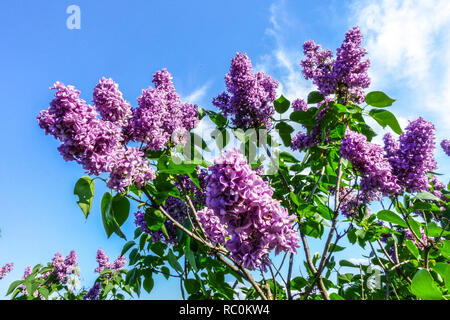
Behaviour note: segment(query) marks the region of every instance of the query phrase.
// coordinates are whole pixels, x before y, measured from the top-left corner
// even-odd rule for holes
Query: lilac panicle
[[[11,272],[13,269],[14,264],[11,262],[6,264],[2,267],[0,267],[0,280],[7,276],[7,274]]]
[[[113,263],[108,262],[111,261],[102,248],[101,250],[101,248],[97,250],[96,260],[98,264],[99,265],[95,268],[95,272],[100,273],[104,270],[107,269],[111,270],[113,272],[119,271],[121,269],[125,266],[127,262],[125,257],[121,255],[119,255]]]
[[[244,156],[236,149],[228,151],[215,160],[215,164],[209,168],[210,174],[207,178],[206,195],[206,204],[210,211],[206,214],[213,214],[219,219],[221,226],[219,230],[225,228],[231,238],[225,244],[235,261],[243,264],[246,268],[253,269],[267,265],[269,252],[274,249],[277,255],[280,251],[296,252],[299,237],[293,226],[294,217],[289,215],[286,209],[280,206],[280,202],[272,198],[273,192],[268,182],[264,181],[251,167]],[[215,236],[215,240],[222,238]],[[218,234],[212,230],[212,234]]]
[[[367,139],[364,135],[348,130],[345,136],[341,141],[340,152],[345,159],[349,160],[355,170],[359,172],[362,177],[361,184],[361,190],[367,197],[369,201],[374,200],[378,192],[388,196],[400,193],[401,189],[396,178],[393,173],[392,167],[388,161],[383,155],[384,151],[382,147],[376,144],[367,141]]]
[[[246,54],[236,53],[236,56],[232,59],[229,73],[225,77],[225,82],[228,93],[224,92],[215,98],[212,103],[222,111],[225,116],[231,115],[233,124],[241,129],[256,128],[263,126],[270,129],[272,125],[270,117],[275,111],[272,104],[276,97],[276,89],[279,85],[278,82],[262,72],[253,73],[252,63]]]
[[[84,300],[99,300],[99,298],[102,287],[100,282],[96,282],[93,287],[89,290],[87,294],[84,294],[83,299]]]
[[[364,89],[369,87],[370,83],[370,79],[367,73],[370,63],[368,59],[362,60],[367,53],[365,49],[361,47],[362,39],[362,33],[358,27],[354,27],[346,32],[345,39],[341,46],[336,52],[336,59],[334,59],[330,50],[323,50],[320,45],[311,40],[306,41],[303,46],[303,51],[305,55],[305,59],[301,61],[302,71],[306,79],[312,79],[314,84],[318,87],[319,91],[325,96],[332,94],[336,94],[349,100],[359,103],[364,101]]]
[[[162,150],[167,144],[173,135],[177,136],[186,134],[198,124],[198,110],[196,105],[188,104],[182,102],[174,87],[171,74],[165,69],[155,73],[153,80],[154,88],[150,88],[142,91],[142,95],[138,99],[139,107],[133,110],[133,117],[130,126],[125,129],[127,135],[131,140],[145,143],[148,150]],[[172,139],[173,144],[179,143],[183,139]]]
[[[102,77],[94,90],[93,97],[93,101],[96,108],[103,120],[113,122],[118,124],[122,127],[125,127],[132,115],[131,104],[124,100],[122,94],[119,89],[117,84],[113,80]]]
[[[115,84],[106,79],[101,81],[94,92],[94,100],[104,119],[100,119],[95,109],[79,97],[80,92],[72,86],[65,86],[58,82],[50,89],[56,89],[55,98],[51,101],[49,109],[41,111],[37,118],[40,126],[48,134],[50,134],[62,142],[58,149],[65,161],[77,161],[89,174],[96,175],[106,172],[111,172],[111,180],[108,185],[120,192],[124,192],[124,188],[134,183],[139,186],[154,178],[153,170],[149,166],[142,153],[133,148],[126,150],[121,127],[129,115],[122,97]],[[124,163],[127,159],[131,162]],[[116,170],[122,170],[119,174]],[[113,108],[123,108],[119,110]]]
[[[426,173],[433,170],[438,166],[434,157],[435,142],[434,141],[435,137],[434,132],[435,128],[432,123],[420,117],[412,122],[411,120],[399,138],[399,148],[395,155],[390,156],[389,160],[393,168],[393,172],[397,177],[400,185],[411,192],[418,192],[428,190],[429,181]]]
[[[297,99],[292,102],[292,106],[294,111],[306,111],[308,110],[308,106],[306,102],[302,99]]]
[[[450,140],[445,139],[441,141],[441,146],[445,153],[449,156],[450,156]]]

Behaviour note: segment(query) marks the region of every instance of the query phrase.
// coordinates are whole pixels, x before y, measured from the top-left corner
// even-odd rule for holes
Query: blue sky
[[[56,150],[58,143],[39,129],[35,117],[41,109],[47,108],[53,94],[48,88],[56,81],[74,85],[81,91],[81,97],[91,103],[93,87],[102,76],[111,77],[119,84],[125,98],[135,106],[141,90],[149,86],[154,72],[165,67],[172,73],[177,90],[184,99],[207,109],[212,108],[210,100],[224,89],[223,78],[229,67],[230,60],[237,51],[247,53],[257,70],[266,71],[282,84],[280,91],[289,98],[304,97],[314,87],[302,78],[300,64],[302,43],[309,38],[333,50],[340,45],[346,30],[357,24],[362,28],[372,64],[370,74],[373,79],[372,90],[382,90],[398,100],[392,108],[404,128],[408,121],[421,116],[436,123],[438,141],[450,135],[450,50],[450,6],[447,0],[387,1],[267,1],[89,1],[4,1],[0,5],[0,39],[3,47],[0,53],[0,96],[2,103],[3,122],[0,131],[4,138],[0,166],[2,208],[0,214],[0,265],[12,261],[16,269],[0,283],[0,299],[10,282],[21,277],[26,266],[49,261],[57,250],[65,255],[73,248],[78,252],[84,285],[88,287],[93,283],[96,250],[101,247],[112,257],[117,257],[124,242],[115,236],[107,240],[101,223],[99,203],[105,189],[98,183],[91,217],[85,221],[73,194],[74,182],[85,173],[76,163],[65,162]],[[178,283],[157,280],[153,293],[144,297],[163,299],[178,298]],[[73,3],[81,8],[81,30],[69,30],[66,26],[66,8]],[[441,169],[449,168],[450,161],[438,147],[436,156]],[[123,228],[131,238],[134,227],[131,217]],[[349,250],[343,256],[354,257],[357,251]],[[449,175],[444,175],[444,182],[448,182]]]

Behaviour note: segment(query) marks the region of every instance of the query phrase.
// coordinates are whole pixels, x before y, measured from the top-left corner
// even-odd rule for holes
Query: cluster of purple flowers
[[[181,143],[188,132],[196,126],[199,120],[197,106],[182,102],[173,85],[171,75],[164,69],[153,76],[154,89],[143,90],[142,96],[138,98],[139,107],[133,110],[129,102],[125,101],[116,83],[111,79],[101,78],[94,90],[93,97],[94,107],[89,105],[79,97],[80,92],[72,86],[65,86],[58,82],[50,89],[56,89],[55,97],[51,102],[49,108],[41,111],[37,117],[39,125],[46,132],[62,142],[58,149],[65,161],[77,161],[89,174],[96,175],[103,173],[110,173],[109,187],[123,193],[127,187],[133,184],[139,187],[143,186],[146,182],[155,178],[155,172],[148,162],[140,148],[125,146],[129,141],[142,142],[146,150],[162,150],[171,141],[173,145]]]
[[[8,263],[1,267],[0,268],[0,280],[7,276],[13,269],[14,264],[12,263]]]
[[[72,250],[65,258],[59,253],[55,253],[54,257],[52,260],[53,272],[57,277],[63,283],[67,282],[68,276],[76,272],[78,266],[77,261],[77,256],[76,252]]]
[[[450,156],[450,140],[445,139],[441,141],[441,144],[440,144],[444,152],[449,156]]]
[[[57,148],[66,161],[74,160],[82,165],[89,174],[98,175],[104,172],[112,172],[112,178],[108,185],[120,192],[125,192],[124,187],[134,183],[139,184],[154,178],[154,171],[148,164],[142,154],[133,148],[127,150],[123,142],[122,125],[128,121],[129,115],[126,111],[129,105],[123,100],[116,84],[109,80],[102,79],[94,92],[94,100],[104,119],[100,119],[96,110],[79,97],[80,92],[72,86],[65,86],[58,82],[51,88],[57,90],[49,108],[40,112],[37,118],[40,126],[47,134],[51,134],[63,143]],[[122,163],[127,159],[131,159],[129,164]],[[116,174],[118,170],[121,170],[120,174]]]
[[[354,168],[359,172],[362,177],[360,185],[362,193],[366,196],[369,202],[378,198],[378,193],[388,196],[400,193],[401,189],[399,185],[396,177],[389,162],[384,156],[384,151],[382,147],[376,144],[367,141],[367,138],[362,134],[348,130],[345,137],[341,141],[340,152],[344,158],[350,161]]]
[[[320,45],[311,40],[306,41],[303,46],[303,51],[306,57],[305,59],[301,61],[302,71],[306,79],[312,79],[314,84],[318,87],[319,91],[325,96],[332,94],[336,94],[349,100],[359,103],[364,101],[364,89],[370,86],[370,79],[367,73],[370,63],[368,59],[362,60],[367,53],[365,49],[361,47],[362,39],[362,33],[358,27],[354,27],[346,32],[345,39],[341,46],[336,52],[336,59],[333,58],[333,53],[329,50],[323,50]]]
[[[355,192],[352,188],[340,188],[339,197],[339,209],[342,214],[349,219],[359,216],[359,208],[364,204],[364,200],[359,193]]]
[[[425,120],[419,116],[418,120],[410,121],[404,132],[400,135],[398,143],[389,135],[384,137],[386,154],[393,169],[393,172],[397,178],[400,186],[411,192],[419,192],[429,189],[429,184],[427,172],[434,170],[437,166],[434,156],[435,143],[434,126],[431,122]]]
[[[264,181],[251,167],[244,156],[236,148],[228,151],[215,160],[215,164],[209,168],[210,174],[207,178],[206,195],[206,204],[209,211],[202,212],[202,221],[206,222],[204,226],[208,235],[211,235],[216,242],[225,239],[229,234],[229,238],[224,244],[230,252],[233,259],[247,268],[254,269],[260,266],[264,267],[268,264],[268,253],[275,248],[276,255],[281,251],[296,252],[299,238],[293,226],[294,216],[289,216],[288,211],[280,205],[279,201],[272,198],[273,192],[268,182]],[[224,233],[225,229],[228,235]]]
[[[88,293],[83,295],[83,300],[99,300],[100,295],[102,287],[101,283],[96,281],[93,287],[89,289]]]
[[[142,91],[142,95],[138,99],[138,103],[139,107],[133,110],[133,117],[129,125],[125,130],[129,140],[146,143],[146,149],[151,150],[162,150],[170,140],[175,145],[183,142],[184,135],[192,129],[198,124],[198,111],[197,106],[187,103],[183,103],[178,95],[172,82],[172,76],[165,68],[153,75],[153,83],[156,88],[150,88]]]
[[[219,216],[215,215],[213,210],[208,208],[204,208],[198,212],[199,221],[205,231],[206,236],[212,243],[217,244],[224,244],[228,238],[229,234],[227,230],[227,225],[221,223]]]
[[[102,119],[115,123],[123,127],[127,126],[129,121],[132,116],[132,111],[130,103],[124,100],[121,91],[118,89],[118,85],[113,80],[102,77],[94,89],[93,98],[93,102]]]
[[[232,60],[229,73],[225,77],[225,82],[228,93],[224,92],[215,98],[214,98],[212,104],[222,110],[225,116],[232,115],[233,117],[232,121],[234,125],[242,129],[255,128],[263,126],[269,129],[272,125],[271,116],[275,111],[272,104],[276,97],[276,90],[279,84],[271,77],[261,72],[253,73],[252,63],[246,54],[238,53]]]
[[[114,272],[121,270],[126,264],[127,263],[126,259],[123,255],[119,255],[112,264],[109,262],[109,258],[106,254],[102,249],[98,249],[96,257],[96,261],[98,262],[98,267],[95,268],[95,272],[100,273],[104,270],[108,269]]]
[[[308,109],[308,107],[307,102],[302,99],[295,99],[292,103],[292,107],[294,111],[307,111]]]

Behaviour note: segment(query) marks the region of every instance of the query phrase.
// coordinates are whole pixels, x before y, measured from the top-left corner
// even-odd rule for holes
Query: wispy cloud
[[[294,98],[306,98],[307,93],[312,89],[311,84],[305,81],[301,72],[300,64],[301,56],[297,46],[294,50],[284,45],[283,35],[291,26],[288,22],[292,21],[285,7],[284,1],[277,1],[270,6],[270,27],[266,28],[266,33],[274,42],[274,50],[266,55],[261,56],[259,63],[255,64],[255,69],[265,72],[274,76],[280,83],[277,93],[282,94],[292,101]]]
[[[207,82],[207,83],[200,87],[195,90],[187,96],[182,98],[182,100],[187,102],[189,103],[196,104],[200,103],[205,96],[207,92],[210,87],[211,83],[209,82]]]
[[[353,11],[349,18],[354,23],[356,17],[357,23],[362,29],[366,39],[366,45],[371,61],[370,73],[372,80],[372,88],[394,88],[407,94],[402,99],[413,104],[405,110],[400,114],[410,120],[419,114],[435,122],[439,139],[450,135],[450,111],[446,105],[450,99],[450,27],[450,2],[446,0],[386,0],[378,2],[367,1],[354,1]]]

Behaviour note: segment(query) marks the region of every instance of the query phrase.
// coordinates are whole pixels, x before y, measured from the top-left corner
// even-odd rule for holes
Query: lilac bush
[[[448,284],[450,191],[441,177],[435,158],[435,126],[420,116],[403,129],[388,108],[396,101],[381,91],[364,92],[371,83],[361,29],[354,27],[347,31],[343,42],[335,54],[310,40],[303,44],[304,59],[300,62],[304,78],[311,80],[318,90],[291,102],[283,96],[277,97],[278,82],[265,73],[255,71],[248,56],[239,52],[232,58],[229,72],[225,76],[226,90],[211,100],[217,110],[206,110],[182,101],[175,88],[171,74],[164,68],[153,75],[153,86],[143,90],[134,109],[112,79],[101,78],[93,93],[93,106],[88,105],[73,86],[57,83],[52,87],[56,92],[49,108],[40,112],[37,118],[42,129],[60,141],[59,151],[66,161],[77,161],[90,176],[81,177],[73,188],[80,208],[88,219],[94,198],[96,181],[104,181],[111,191],[104,194],[100,204],[102,222],[108,238],[114,234],[126,240],[120,255],[112,262],[102,249],[97,251],[98,277],[92,286],[77,292],[74,288],[78,274],[77,257],[73,251],[65,258],[58,252],[49,265],[30,268],[10,292],[14,299],[47,299],[52,298],[88,300],[124,299],[123,293],[141,295],[141,288],[152,293],[156,277],[178,278],[183,299],[236,299],[240,295],[233,282],[244,285],[240,292],[248,299],[352,300],[363,299],[447,299],[450,294]],[[221,151],[219,156],[211,154],[210,145],[201,139],[200,145],[188,144],[196,134],[192,131],[206,115],[222,134],[232,128],[255,132],[248,136],[237,130],[232,132],[242,145]],[[350,245],[362,247],[369,264],[357,265],[347,260],[335,261],[335,253]],[[388,132],[383,137],[383,146],[373,141],[377,133],[368,124],[371,118],[383,128],[389,127],[399,138]],[[129,217],[134,211],[135,235],[125,234],[121,229]],[[384,277],[376,289],[368,284],[374,269],[383,271]],[[309,243],[312,238],[322,242],[324,249],[312,254]],[[443,140],[440,147],[450,156],[450,141]],[[274,138],[279,134],[284,145],[278,149]],[[211,134],[220,149],[224,145],[217,135]],[[354,268],[355,273],[343,273],[339,267]],[[293,267],[296,260],[301,261],[300,271]],[[251,147],[259,152],[257,157],[251,157]],[[4,267],[0,272],[0,279],[9,271]],[[302,128],[297,133],[292,125]]]

